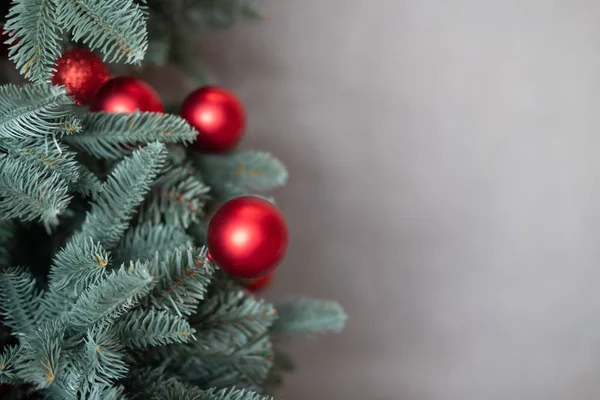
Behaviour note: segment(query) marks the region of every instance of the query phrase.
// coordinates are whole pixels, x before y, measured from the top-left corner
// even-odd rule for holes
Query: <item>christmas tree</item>
[[[217,86],[206,86],[206,76],[195,62],[193,32],[225,28],[240,20],[260,18],[249,0],[15,0],[1,7],[6,63],[0,92],[0,398],[99,399],[167,399],[238,400],[261,399],[273,394],[294,363],[278,348],[281,339],[340,331],[347,317],[336,302],[300,298],[273,305],[255,296],[268,283],[286,251],[288,235],[285,219],[265,191],[284,184],[288,174],[280,161],[265,152],[235,150],[246,125],[244,106],[234,93]],[[174,64],[197,81],[199,87],[177,105],[164,107],[158,92],[135,75],[147,66],[161,67]],[[8,84],[8,75],[21,81],[20,85]],[[22,77],[11,73],[15,65]]]

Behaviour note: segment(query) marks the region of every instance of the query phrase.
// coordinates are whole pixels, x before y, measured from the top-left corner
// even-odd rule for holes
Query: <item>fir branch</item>
[[[12,329],[13,335],[24,336],[32,334],[36,328],[37,316],[40,305],[41,292],[37,289],[37,285],[35,279],[29,271],[23,268],[18,267],[0,268],[0,310],[4,319],[4,324]]]
[[[164,387],[158,387],[155,392],[151,393],[149,399],[154,400],[199,400],[200,398],[201,392],[198,388],[190,386],[178,381]]]
[[[7,219],[17,218],[23,221],[39,220],[49,229],[58,224],[58,216],[66,210],[71,198],[68,194],[68,185],[57,173],[43,170],[32,170],[28,164],[21,160],[9,158],[5,155],[0,157],[0,210]]]
[[[21,383],[16,366],[21,349],[20,346],[6,346],[0,354],[0,384],[9,384],[13,385]]]
[[[0,268],[4,268],[10,264],[10,253],[9,251],[10,247],[10,243],[13,237],[15,230],[15,225],[13,221],[9,220],[0,219]]]
[[[42,322],[48,321],[61,317],[70,310],[79,295],[91,285],[97,282],[106,275],[107,268],[111,262],[109,253],[105,251],[99,243],[95,243],[91,238],[75,237],[69,242],[55,256],[49,273],[49,287],[43,299],[41,311],[39,317]]]
[[[59,292],[67,290],[73,292],[75,297],[89,287],[89,285],[96,283],[106,274],[107,267],[110,263],[110,256],[108,252],[104,250],[100,243],[94,241],[90,238],[75,237],[60,250],[56,255],[50,270],[49,281],[49,290]]]
[[[84,129],[82,133],[65,138],[68,143],[100,159],[118,159],[131,153],[132,149],[140,145],[157,141],[165,143],[177,143],[190,144],[196,137],[196,131],[183,119],[174,115],[155,113],[136,113],[129,114],[87,113],[82,120]]]
[[[237,152],[230,155],[198,155],[197,160],[204,177],[211,186],[222,187],[237,187],[250,190],[262,191],[272,189],[283,185],[287,182],[288,174],[286,168],[279,160],[268,153],[256,151],[245,151],[243,152]]]
[[[177,378],[172,376],[167,373],[164,364],[159,367],[142,367],[138,368],[132,367],[124,382],[127,392],[131,394],[133,400],[145,400],[149,399],[158,391],[175,383]]]
[[[206,390],[201,390],[196,387],[190,386],[180,382],[175,382],[169,385],[157,388],[150,399],[155,400],[269,400],[273,398],[267,397],[246,389],[241,389],[233,388],[220,390],[220,389],[213,388]]]
[[[78,163],[76,159],[76,153],[67,150],[65,146],[58,144],[55,146],[50,146],[46,143],[40,140],[26,142],[20,141],[5,142],[4,146],[8,149],[8,155],[12,158],[20,160],[28,164],[30,169],[45,170],[57,174],[66,182],[71,185],[77,182],[80,177],[80,171]]]
[[[149,221],[156,224],[163,221],[168,225],[188,228],[193,222],[198,222],[203,214],[203,209],[208,199],[207,195],[209,188],[202,182],[194,176],[194,171],[187,165],[169,168],[157,180],[148,199],[141,208],[139,215],[139,221]]]
[[[181,316],[192,314],[197,308],[199,303],[205,296],[215,267],[206,259],[206,249],[191,248],[185,249],[180,248],[164,253],[156,254],[155,258],[148,264],[152,275],[160,277],[155,289],[146,300],[146,305],[151,305],[159,309],[166,310]]]
[[[91,171],[84,166],[80,164],[78,167],[79,171],[79,177],[78,181],[71,185],[70,184],[70,189],[85,196],[90,196],[95,199],[99,192],[103,190],[103,185],[99,178]]]
[[[121,342],[130,349],[137,349],[169,344],[176,343],[186,343],[192,338],[195,331],[185,319],[171,314],[165,311],[137,309],[128,313],[114,324],[114,330],[119,334]]]
[[[245,343],[231,346],[231,343],[213,342],[210,347],[195,344],[181,345],[185,349],[180,352],[183,359],[178,372],[187,380],[201,387],[216,387],[221,388],[233,386],[252,387],[260,387],[267,377],[273,363],[273,349],[267,335],[256,337],[247,337]]]
[[[277,335],[288,336],[293,336],[297,335],[306,336],[312,336],[318,334],[331,332],[336,333],[342,330],[345,324],[347,317],[342,307],[337,302],[303,298],[286,301],[276,306],[280,318],[275,322],[272,328],[272,333]]]
[[[103,393],[105,387],[111,387],[117,380],[126,376],[129,368],[123,360],[125,353],[117,335],[113,330],[102,327],[96,327],[88,330],[82,350],[81,358],[77,366],[79,380],[78,384],[79,398],[91,398],[90,394],[94,392],[98,392],[98,388],[102,388]]]
[[[15,61],[17,67],[26,78],[36,82],[48,82],[52,74],[55,70],[54,63],[61,53],[62,47],[61,39],[58,28],[55,0],[14,0],[4,28],[11,38],[7,42],[11,44],[10,55],[11,60]]]
[[[163,145],[158,143],[153,143],[136,151],[129,157],[120,162],[104,184],[102,192],[98,196],[84,222],[80,235],[84,237],[91,237],[98,241],[105,247],[109,249],[116,245],[127,227],[136,207],[142,202],[151,184],[163,166],[166,151]]]
[[[173,226],[162,224],[144,223],[129,230],[125,235],[117,248],[116,252],[118,259],[123,262],[139,260],[143,261],[154,259],[156,252],[161,253],[169,251],[181,246],[191,246],[193,240],[181,229]]]
[[[143,60],[148,45],[145,15],[141,7],[132,0],[112,0],[108,2],[104,0],[62,0],[57,3],[57,13],[59,22],[64,29],[72,33],[74,41],[86,44],[93,50],[100,50],[104,55],[104,61],[115,62],[123,60],[127,63],[137,63]]]
[[[0,86],[0,140],[0,148],[7,139],[16,139],[47,138],[48,134],[70,134],[76,132],[79,128],[79,123],[72,114],[72,108],[74,101],[67,96],[65,87],[53,86],[47,84],[31,84],[23,86],[7,85]]]
[[[264,396],[258,393],[245,389],[229,388],[231,389],[221,389],[211,388],[211,389],[203,391],[197,399],[198,400],[268,400],[273,399],[268,396]]]
[[[24,338],[22,342],[22,349],[18,365],[18,375],[23,381],[34,384],[39,389],[47,388],[55,383],[63,374],[66,363],[65,359],[66,355],[63,347],[65,343],[65,326],[60,322],[55,321],[41,327],[33,333]]]
[[[68,386],[61,381],[58,382],[54,382],[54,384],[43,390],[41,392],[44,400],[79,400],[77,397],[77,392],[74,387]],[[67,370],[66,375],[71,375]]]
[[[136,305],[140,298],[148,294],[154,286],[153,278],[144,264],[137,263],[128,268],[124,267],[110,273],[107,277],[88,288],[78,299],[70,311],[66,319],[70,326],[79,329],[85,329],[98,323],[117,318]]]
[[[267,333],[270,327],[277,318],[277,314],[273,306],[253,296],[240,288],[236,290],[215,290],[198,311],[192,318],[192,325],[198,332],[198,339],[197,344],[209,348],[216,342],[220,342],[226,345],[235,345],[240,346],[247,342],[247,337],[255,337]]]
[[[92,391],[87,394],[86,400],[126,400],[127,398],[124,394],[124,387],[120,386],[112,387],[114,386],[95,386]]]
[[[38,318],[38,325],[42,325],[64,317],[66,313],[70,310],[74,303],[76,298],[75,293],[49,289],[44,295],[42,299],[37,318]]]
[[[187,157],[186,148],[181,145],[171,145],[167,147],[168,152],[165,167],[163,172],[167,172],[175,167],[185,166],[187,170],[188,168],[190,173],[194,170],[193,166],[189,166],[189,163],[187,163]]]

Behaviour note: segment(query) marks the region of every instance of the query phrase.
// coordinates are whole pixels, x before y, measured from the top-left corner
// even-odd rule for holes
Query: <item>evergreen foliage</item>
[[[84,116],[82,121],[83,131],[80,135],[72,136],[65,139],[68,143],[100,159],[118,159],[131,153],[131,149],[140,145],[158,141],[165,143],[184,143],[189,144],[196,138],[196,133],[186,121],[175,115],[151,113],[118,114],[101,113],[90,113]]]
[[[82,169],[76,159],[76,153],[68,150],[66,146],[62,144],[58,144],[50,147],[42,141],[38,140],[22,141],[12,141],[6,140],[4,145],[10,158],[19,160],[27,164],[29,170],[43,170],[57,175],[67,184],[73,186],[79,181]]]
[[[21,383],[16,371],[16,361],[18,360],[19,352],[21,349],[19,346],[9,345],[4,348],[2,353],[0,353],[0,383],[9,384],[17,384]]]
[[[165,158],[165,147],[158,143],[152,143],[145,148],[137,150],[129,157],[119,163],[104,184],[102,190],[95,201],[83,224],[80,235],[84,237],[91,237],[110,249],[117,243],[127,228],[137,206],[141,204],[152,183],[162,168]]]
[[[206,250],[192,247],[181,247],[161,254],[157,253],[152,261],[148,263],[149,268],[159,279],[154,290],[148,298],[148,305],[171,312],[179,316],[189,316],[196,310],[200,301],[204,299],[215,268],[208,261],[206,257]]]
[[[321,333],[328,332],[337,333],[344,327],[347,317],[340,305],[336,302],[305,298],[289,300],[276,306],[280,316],[271,329],[274,334],[289,336],[299,335],[304,336],[310,336]]]
[[[172,344],[173,343],[185,343],[192,339],[192,336],[195,332],[187,320],[167,312],[154,309],[145,310],[139,309],[129,313],[116,324],[114,328],[116,332],[120,335],[121,341],[126,347],[133,349]]]
[[[48,227],[53,227],[57,225],[59,215],[65,212],[71,197],[68,193],[68,185],[57,173],[46,170],[37,170],[29,168],[28,163],[18,159],[13,159],[5,155],[0,155],[0,211],[5,219],[19,219],[23,221],[30,221],[37,220],[44,223]],[[28,171],[27,175],[22,173]]]
[[[10,54],[17,67],[25,77],[35,82],[46,82],[54,70],[53,66],[54,62],[60,55],[62,46],[62,40],[60,34],[60,29],[57,19],[57,13],[55,1],[51,0],[15,0],[10,10],[4,29],[10,36],[9,42],[11,46]],[[4,94],[0,94],[0,99],[5,99]]]
[[[283,185],[286,183],[288,175],[287,171],[281,162],[271,155],[265,152],[253,151],[243,151],[227,155],[210,155],[197,158],[202,170],[206,172],[205,176],[207,181],[212,186],[230,186],[259,191],[269,190]]]
[[[10,243],[14,233],[15,225],[11,220],[0,219],[0,266],[7,266],[10,262],[10,253],[9,249]]]
[[[5,268],[0,271],[0,300],[2,304],[2,314],[4,318],[4,324],[10,328],[14,335],[20,335],[24,336],[35,332],[35,322],[40,306],[40,294],[36,287],[36,283],[31,273],[23,268],[15,267]]]
[[[142,8],[132,0],[112,0],[108,2],[104,0],[62,0],[56,2],[57,21],[61,28],[71,33],[74,41],[83,43],[93,50],[99,49],[104,55],[105,60],[115,62],[123,60],[128,63],[140,63],[144,57],[147,47],[147,30],[145,22],[145,14]]]
[[[124,261],[131,260],[141,260],[143,261],[153,259],[157,253],[163,253],[182,245],[188,247],[192,244],[192,240],[183,229],[171,225],[148,223],[143,223],[129,230],[121,241],[116,251],[120,260]]]
[[[55,61],[64,49],[77,43],[101,52],[106,60],[137,64],[143,61],[159,66],[172,62],[204,83],[207,78],[192,58],[190,32],[226,27],[239,20],[259,17],[251,0],[12,0],[4,29],[9,33],[10,58],[30,84],[0,86],[0,384],[12,385],[10,395],[17,398],[120,400],[125,399],[262,400],[275,391],[294,364],[276,347],[279,338],[339,331],[347,318],[337,303],[303,299],[275,306],[251,294],[209,260],[204,235],[212,209],[231,197],[273,189],[286,183],[288,173],[280,160],[260,151],[241,151],[223,155],[201,154],[186,148],[198,133],[180,117],[168,114],[134,112],[129,114],[90,113],[86,108],[77,106],[64,88],[49,84]]]
[[[15,139],[46,138],[50,134],[72,132],[76,130],[72,116],[74,101],[67,96],[65,88],[43,84],[30,84],[19,87],[9,84],[0,86],[0,140],[0,147],[4,147],[7,139]]]
[[[187,228],[193,223],[199,223],[204,215],[203,211],[208,199],[209,188],[195,175],[195,171],[188,165],[181,166],[169,166],[154,184],[152,191],[139,213],[140,222],[146,221],[156,224],[163,222],[171,226]]]
[[[212,196],[220,201],[226,201],[235,197],[253,194],[285,185],[288,177],[288,173],[284,165],[278,159],[267,153],[258,151],[241,151],[223,155],[193,155],[192,159],[204,179],[211,188]]]

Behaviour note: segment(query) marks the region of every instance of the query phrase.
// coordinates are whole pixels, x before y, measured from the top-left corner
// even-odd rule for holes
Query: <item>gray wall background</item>
[[[292,245],[269,298],[301,293],[341,300],[351,317],[344,335],[292,346],[301,370],[288,380],[283,399],[413,400],[598,399],[600,391],[600,161],[600,3],[595,0],[452,0],[310,0],[296,1],[264,0],[265,22],[205,37],[198,51],[226,85],[236,90],[249,106],[250,122],[244,147],[271,150],[288,164],[292,176],[288,186],[276,194],[291,227]]]

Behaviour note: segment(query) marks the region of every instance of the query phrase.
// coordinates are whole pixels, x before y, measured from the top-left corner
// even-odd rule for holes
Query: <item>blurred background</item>
[[[600,135],[600,3],[593,0],[556,1],[540,0],[449,0],[297,1],[263,0],[264,21],[205,36],[198,50],[204,62],[217,72],[222,84],[236,91],[248,106],[249,128],[243,147],[270,150],[287,164],[292,175],[287,187],[275,194],[291,228],[291,249],[267,298],[278,299],[300,294],[336,299],[344,305],[350,317],[345,333],[291,346],[300,370],[288,379],[282,399],[411,400],[599,399],[600,387]]]

